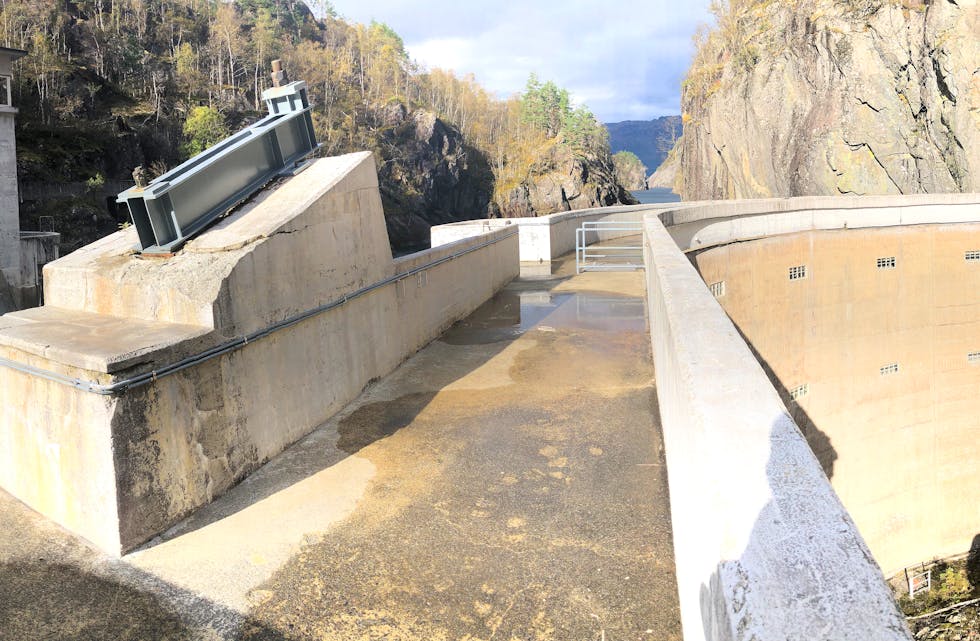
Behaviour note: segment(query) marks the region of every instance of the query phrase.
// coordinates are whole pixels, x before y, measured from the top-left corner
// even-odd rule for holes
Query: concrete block
[[[317,427],[356,396],[370,380],[381,377],[495,293],[518,274],[518,237],[509,230],[493,231],[393,261],[389,248],[373,156],[363,153],[316,161],[308,170],[254,199],[166,260],[134,256],[132,231],[116,233],[46,266],[47,305],[0,319],[0,357],[32,374],[0,366],[3,407],[0,428],[0,485],[24,502],[115,555],[136,547],[213,499],[282,450]],[[106,397],[44,378],[48,374],[105,386],[143,378],[147,383]],[[156,375],[183,360],[230,343],[235,348],[166,375]],[[322,311],[261,337],[268,328],[318,309]],[[423,282],[412,270],[425,270]]]

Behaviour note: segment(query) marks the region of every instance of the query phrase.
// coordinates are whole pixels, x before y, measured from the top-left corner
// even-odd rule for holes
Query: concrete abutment
[[[321,160],[276,190],[264,194],[187,245],[186,249],[168,260],[142,259],[132,253],[132,230],[119,232],[46,266],[47,299],[45,307],[6,315],[0,321],[0,357],[13,367],[0,368],[3,419],[0,485],[30,506],[116,555],[139,545],[214,498],[342,408],[371,380],[382,376],[510,281],[518,271],[516,234],[507,230],[393,260],[389,248],[372,155],[364,153]]]

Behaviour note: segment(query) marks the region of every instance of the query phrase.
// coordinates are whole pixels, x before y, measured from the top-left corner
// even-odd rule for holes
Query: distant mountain
[[[680,116],[667,116],[649,121],[627,121],[604,124],[609,132],[610,152],[629,151],[637,155],[651,174],[660,166],[673,146],[674,142],[681,134],[682,126]]]

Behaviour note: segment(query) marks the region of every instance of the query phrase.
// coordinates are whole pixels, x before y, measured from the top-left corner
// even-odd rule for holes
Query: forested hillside
[[[280,57],[291,78],[306,80],[314,108],[313,121],[326,155],[365,149],[375,151],[393,246],[403,250],[427,244],[429,225],[466,218],[537,214],[629,201],[629,195],[615,181],[606,132],[585,107],[572,108],[568,92],[532,77],[524,94],[502,102],[468,78],[458,78],[448,71],[419,69],[411,61],[399,36],[384,23],[352,24],[338,18],[325,1],[318,21],[301,0],[238,0],[232,4],[213,0],[5,0],[0,7],[3,45],[30,52],[15,66],[14,100],[18,107],[18,156],[23,228],[37,228],[39,215],[51,215],[69,250],[115,228],[123,216],[110,205],[115,193],[127,185],[134,167],[141,164],[157,175],[220,133],[236,129],[262,116],[261,93],[269,84],[270,61]]]

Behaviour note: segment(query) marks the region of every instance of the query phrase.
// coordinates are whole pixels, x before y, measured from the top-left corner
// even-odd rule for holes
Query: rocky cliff
[[[718,11],[718,27],[701,42],[682,94],[684,133],[680,144],[681,172],[677,185],[684,199],[741,198],[819,194],[871,194],[980,191],[980,8],[975,0],[801,0],[792,4],[767,0],[731,0]]]
[[[663,188],[673,190],[675,185],[680,163],[678,158],[679,154],[676,150],[672,150],[671,152],[653,174],[649,176],[646,182],[646,189],[652,189]]]
[[[399,254],[429,247],[429,228],[434,225],[486,217],[538,216],[563,211],[637,202],[617,181],[614,164],[607,150],[577,150],[568,145],[548,142],[539,150],[526,175],[504,194],[500,202],[494,200],[496,177],[483,152],[468,144],[458,129],[425,109],[410,110],[396,102],[375,113],[378,136],[379,181],[392,250]]]
[[[382,121],[378,138],[379,181],[392,251],[403,253],[429,247],[429,226],[464,220],[487,217],[493,191],[493,175],[483,155],[465,142],[459,130],[436,117],[432,112],[420,108],[410,112],[403,104],[393,104],[384,108],[378,115]]]
[[[551,145],[539,154],[526,177],[503,195],[502,202],[498,202],[498,212],[490,213],[508,217],[535,216],[558,212],[621,204],[635,204],[639,202],[616,180],[614,166],[607,149],[604,153],[579,153],[566,145]]]
[[[621,151],[616,153],[612,157],[615,174],[617,182],[630,191],[646,189],[647,168],[637,155],[629,151]]]

